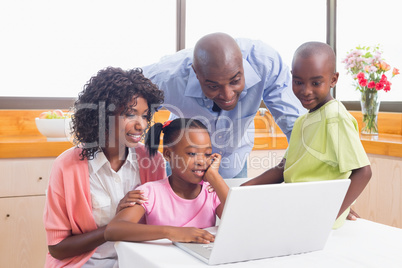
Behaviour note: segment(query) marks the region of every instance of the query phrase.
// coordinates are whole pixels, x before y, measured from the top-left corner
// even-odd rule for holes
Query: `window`
[[[196,0],[187,0],[186,5],[186,47],[193,47],[199,38],[207,34],[215,32],[225,32],[229,34],[233,37],[244,37],[263,41],[277,50],[280,54],[285,62],[290,68],[293,55],[298,46],[307,41],[317,41],[326,42],[326,1],[318,0],[309,0],[305,1],[293,0],[274,1],[256,0],[204,0],[200,1]]]
[[[402,39],[400,35],[399,29],[402,24],[402,18],[400,14],[400,10],[395,6],[396,1],[390,0],[384,0],[380,1],[374,0],[365,0],[363,1],[353,0],[347,1],[337,1],[337,68],[340,74],[336,90],[336,98],[342,101],[356,101],[360,99],[360,92],[356,91],[353,85],[353,80],[350,75],[346,73],[342,60],[350,50],[358,46],[374,46],[380,44],[383,51],[383,58],[392,66],[402,70]],[[385,103],[382,101],[402,101],[402,76],[400,75],[393,78],[390,92],[381,92],[380,96],[382,103],[381,108]]]
[[[359,94],[352,85],[352,79],[346,72],[341,61],[348,51],[358,45],[374,45],[381,44],[384,51],[383,55],[390,64],[402,70],[402,39],[398,34],[398,26],[402,25],[402,17],[398,13],[393,0],[348,0],[307,0],[303,1],[295,0],[272,1],[260,0],[157,0],[142,1],[122,0],[111,1],[105,0],[92,1],[88,0],[57,1],[49,0],[15,0],[2,2],[0,10],[0,35],[2,39],[0,54],[2,61],[0,68],[3,80],[0,87],[0,105],[10,101],[3,97],[7,96],[44,97],[66,97],[75,98],[89,78],[99,70],[107,66],[118,66],[124,69],[139,67],[155,62],[165,55],[174,53],[176,49],[176,38],[183,40],[182,31],[176,32],[176,4],[186,6],[185,38],[185,48],[193,47],[198,39],[206,34],[219,31],[226,32],[234,37],[243,37],[261,40],[275,48],[281,55],[285,63],[290,67],[293,54],[297,47],[304,42],[312,40],[326,42],[327,34],[335,35],[326,32],[327,22],[327,4],[337,9],[336,27],[337,65],[340,77],[336,90],[336,98],[344,102],[358,104]],[[381,110],[385,107],[402,107],[402,74],[391,81],[393,84],[390,92],[382,94]]]
[[[91,1],[85,0],[56,1],[51,0],[15,0],[2,2],[0,10],[0,33],[2,40],[0,55],[1,60],[0,71],[2,78],[2,84],[0,88],[0,96],[77,97],[86,82],[99,70],[109,66],[120,67],[124,69],[138,67],[158,61],[163,55],[175,53],[176,9],[176,0],[155,0],[143,1],[121,0],[112,1],[104,0]]]

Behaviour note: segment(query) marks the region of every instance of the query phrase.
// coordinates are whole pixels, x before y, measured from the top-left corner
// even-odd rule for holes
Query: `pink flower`
[[[391,82],[387,81],[385,83],[384,91],[386,92],[390,91],[391,87]]]
[[[398,74],[400,74],[399,71],[400,70],[394,67],[392,73],[393,77],[394,76]]]
[[[356,75],[357,79],[361,80],[365,78],[365,76],[363,72],[359,72],[357,76]]]
[[[382,74],[380,82],[381,82],[385,83],[387,80],[387,78],[385,74]]]
[[[380,82],[379,82],[377,84],[376,82],[375,88],[378,92],[380,90],[383,89],[384,85],[384,83]]]
[[[367,86],[369,89],[374,88],[376,84],[375,83],[374,81],[370,81]]]
[[[368,82],[367,79],[366,79],[362,78],[364,79],[359,79],[359,81],[358,81],[360,86],[365,87],[366,87]]]

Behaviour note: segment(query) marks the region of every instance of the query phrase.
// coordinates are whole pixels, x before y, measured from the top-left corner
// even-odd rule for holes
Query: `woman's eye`
[[[196,153],[193,153],[192,152],[188,153],[190,156],[196,156]]]
[[[212,154],[205,154],[205,157],[210,158]]]

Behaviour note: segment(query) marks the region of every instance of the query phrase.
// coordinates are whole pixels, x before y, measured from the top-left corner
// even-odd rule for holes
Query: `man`
[[[220,173],[224,178],[247,177],[247,169],[246,160],[254,145],[254,125],[253,121],[262,100],[270,111],[276,122],[289,140],[294,122],[298,116],[306,112],[292,91],[290,72],[276,51],[262,42],[243,39],[236,40],[224,33],[214,33],[202,37],[197,43],[194,49],[188,49],[182,50],[173,55],[162,58],[160,62],[144,67],[144,75],[163,90],[165,94],[164,106],[177,117],[194,117],[202,121],[210,131],[213,149],[213,153],[218,153],[222,155]]]

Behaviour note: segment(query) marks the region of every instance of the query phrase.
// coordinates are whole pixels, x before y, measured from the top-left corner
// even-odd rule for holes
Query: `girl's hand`
[[[134,206],[137,202],[137,204],[141,204],[148,199],[144,196],[144,192],[140,190],[132,190],[134,191],[129,191],[120,201],[116,209],[116,214],[124,208]]]
[[[168,239],[175,242],[190,242],[207,244],[211,242],[214,242],[215,237],[212,234],[205,230],[196,228],[194,227],[171,227],[170,231],[169,229]]]
[[[221,160],[221,155],[217,153],[215,153],[211,155],[211,161],[210,165],[207,169],[205,174],[204,175],[203,179],[204,181],[208,181],[212,178],[216,177],[216,175],[219,175],[219,168]]]

